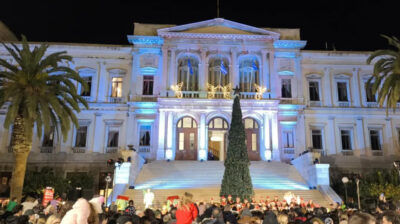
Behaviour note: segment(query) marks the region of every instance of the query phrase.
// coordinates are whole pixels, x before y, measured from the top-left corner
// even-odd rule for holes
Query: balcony
[[[88,102],[92,102],[92,97],[90,96],[80,96]]]
[[[354,154],[355,153],[351,150],[343,150],[342,153],[343,156],[353,156]]]
[[[200,92],[198,91],[182,91],[182,98],[200,98]]]
[[[321,156],[325,156],[325,151],[322,149],[318,149],[312,148],[309,150],[313,153],[317,153],[321,155]]]
[[[372,150],[372,156],[383,156],[384,155],[382,150]]]
[[[121,103],[124,101],[122,99],[124,98],[120,97],[108,97],[108,102],[113,103]]]
[[[321,107],[321,101],[310,101],[309,103],[311,107]]]
[[[54,146],[44,146],[40,147],[40,153],[53,153],[54,149]]]
[[[240,92],[240,98],[243,99],[255,99],[256,95],[256,92]]]
[[[378,103],[376,102],[366,102],[366,106],[369,108],[374,108],[378,107]]]
[[[284,154],[289,155],[294,155],[295,153],[295,149],[293,148],[284,148],[283,151]]]
[[[139,153],[149,153],[151,149],[151,146],[139,146]]]
[[[73,147],[72,149],[73,153],[85,153],[86,149],[85,147]]]
[[[341,107],[350,107],[350,102],[338,102],[338,106]]]
[[[118,151],[118,147],[106,147],[105,152],[108,153],[117,153]]]

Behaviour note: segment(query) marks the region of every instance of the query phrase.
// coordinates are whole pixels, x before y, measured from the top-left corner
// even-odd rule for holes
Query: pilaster
[[[274,111],[270,113],[271,124],[271,128],[272,134],[271,132],[272,138],[272,159],[275,161],[280,161],[279,143],[278,122],[278,118],[277,113],[278,112]]]
[[[262,58],[261,62],[262,68],[262,70],[260,69],[262,73],[261,74],[262,78],[262,82],[260,84],[267,88],[269,91],[270,87],[270,81],[269,64],[267,60],[267,53],[268,53],[266,49],[262,49],[261,52]],[[269,97],[267,96],[268,92],[264,93],[264,98],[265,98]]]
[[[93,140],[94,138],[93,145],[93,152],[101,153],[105,151],[103,150],[104,136],[104,126],[102,120],[102,115],[104,114],[96,112],[94,115],[95,115],[94,120],[94,125],[93,129],[94,135]]]
[[[394,143],[393,139],[392,120],[392,118],[388,117],[384,120],[386,120],[385,128],[385,132],[383,133],[384,137],[384,145],[383,149],[387,149],[383,152],[386,154],[390,156],[396,155],[395,154]]]
[[[157,154],[156,156],[157,160],[164,160],[165,158],[165,133],[166,121],[165,116],[166,118],[166,112],[160,110],[158,117],[158,143]]]
[[[176,82],[176,52],[176,48],[170,48],[170,64],[169,75],[169,79],[170,81],[169,86],[178,84]]]
[[[208,75],[208,70],[207,72],[208,64],[206,60],[207,50],[209,49],[205,48],[201,48],[200,50],[201,60],[199,64],[199,83],[200,91],[207,91]]]
[[[99,62],[98,64],[99,70],[99,74],[98,81],[99,79],[98,95],[97,102],[106,102],[107,100],[108,90],[107,86],[108,82],[108,74],[106,68],[106,63],[104,62]]]
[[[358,76],[360,68],[353,68],[351,82],[351,89],[353,105],[351,106],[358,107],[362,106],[360,104],[361,101],[360,96],[361,96],[359,86],[358,80]]]
[[[336,134],[335,121],[335,117],[331,116],[332,117],[328,117],[328,127],[327,127],[325,139],[327,144],[325,144],[327,148],[327,151],[328,155],[333,155],[338,153],[336,152],[338,152],[336,148],[338,144],[336,144]]]
[[[357,152],[355,153],[360,155],[364,155],[366,154],[365,147],[364,126],[363,128],[364,124],[363,119],[362,117],[357,117],[356,120],[356,133],[357,145],[357,149],[355,149],[359,151],[359,153]]]
[[[233,89],[234,88],[239,85],[239,76],[238,72],[237,55],[237,49],[235,48],[231,48],[231,61],[230,68],[231,68],[229,72],[230,72],[231,77],[230,77]]]
[[[270,122],[268,113],[265,113],[263,116],[263,120],[264,120],[263,124],[264,132],[263,131],[264,137],[264,148],[263,146],[264,151],[259,153],[261,153],[261,155],[259,156],[265,160],[269,159],[265,157],[265,151],[267,150],[271,150],[271,134],[270,130],[271,130],[270,126]]]
[[[323,93],[324,97],[323,102],[324,100],[324,105],[327,107],[331,107],[332,105],[332,96],[331,79],[330,74],[331,68],[327,67],[325,69],[324,67],[323,85]]]

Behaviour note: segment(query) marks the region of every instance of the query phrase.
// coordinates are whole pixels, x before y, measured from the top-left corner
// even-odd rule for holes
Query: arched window
[[[241,91],[242,92],[256,92],[256,90],[254,84],[260,85],[259,66],[258,59],[250,57],[246,57],[246,58],[240,61],[239,66],[240,79],[239,83]]]
[[[225,119],[218,117],[217,117],[213,119],[209,122],[208,128],[211,129],[222,129],[224,130],[229,128],[227,121]]]
[[[217,85],[225,86],[229,84],[230,83],[229,70],[229,63],[227,59],[226,58],[218,57],[214,57],[216,58],[211,58],[209,62],[209,70],[208,83],[214,86],[219,86]]]
[[[199,64],[198,60],[192,57],[188,57],[187,56],[180,58],[178,61],[178,72],[177,83],[179,83],[183,82],[182,92],[183,91],[198,91],[199,87],[198,76],[198,70]]]

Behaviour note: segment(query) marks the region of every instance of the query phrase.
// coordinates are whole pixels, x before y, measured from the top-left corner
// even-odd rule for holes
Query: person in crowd
[[[128,205],[125,209],[125,214],[127,214],[131,216],[135,214],[136,212],[136,208],[134,206],[134,201],[132,200],[130,200]]]
[[[46,224],[60,224],[61,220],[61,217],[59,215],[55,214],[52,215],[47,218]]]
[[[348,224],[376,224],[376,220],[372,215],[365,213],[360,212],[352,215],[349,220]]]
[[[178,205],[178,210],[177,208],[176,214],[177,224],[190,224],[194,221],[195,221],[198,214],[198,211],[194,204],[192,200],[193,196],[193,195],[187,192],[186,191],[182,199]]]
[[[13,210],[11,212],[14,214],[9,216],[8,216],[5,221],[6,224],[18,224],[23,223],[22,220],[25,217],[22,217],[23,206],[21,205],[15,205],[14,207],[13,205]],[[28,222],[28,220],[25,221]],[[8,210],[8,207],[7,208]]]
[[[400,218],[398,214],[397,215],[395,211],[387,211],[383,213],[382,218],[382,222],[380,223],[385,224],[400,224]]]

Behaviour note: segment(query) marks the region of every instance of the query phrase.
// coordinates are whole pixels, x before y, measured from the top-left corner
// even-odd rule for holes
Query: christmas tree
[[[227,152],[227,156],[225,162],[224,161],[225,170],[221,186],[220,196],[232,195],[233,198],[239,197],[243,200],[244,199],[251,199],[253,192],[253,188],[250,174],[249,169],[250,162],[248,158],[247,149],[245,142],[245,138],[246,138],[244,126],[242,120],[242,112],[241,110],[239,96],[237,95],[234,100],[232,114],[232,119],[229,132],[229,142]]]

